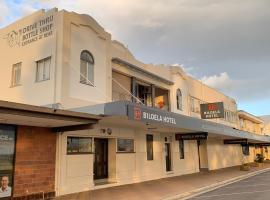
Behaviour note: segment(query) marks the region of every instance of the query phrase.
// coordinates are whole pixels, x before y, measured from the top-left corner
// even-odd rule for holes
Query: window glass
[[[247,155],[246,156],[250,155],[249,148],[249,146],[247,145],[243,145],[242,148],[243,155]]]
[[[132,139],[117,139],[117,151],[120,152],[134,152],[134,140]]]
[[[147,147],[147,160],[151,160],[155,159],[153,157],[153,135],[147,134],[146,137],[147,145],[146,143]]]
[[[45,59],[44,64],[44,78],[43,76],[44,80],[48,80],[50,77],[50,68],[51,60],[52,59],[49,58]]]
[[[81,59],[80,71],[81,75],[80,73],[80,82],[83,83],[87,83],[87,62],[86,62],[82,60]]]
[[[179,147],[180,159],[184,159],[184,140],[179,140]]]
[[[18,64],[14,64],[12,68],[12,77],[11,86],[16,86],[20,85],[21,81],[21,63],[16,63]]]
[[[86,137],[67,137],[67,154],[78,154],[91,153],[92,151],[92,138]]]
[[[91,138],[80,138],[79,140],[79,144],[78,144],[79,146],[78,151],[82,153],[84,153],[91,152],[92,142]]]
[[[10,126],[8,126],[0,125],[0,187],[2,191],[0,193],[0,198],[5,197],[10,197],[12,192],[13,180],[14,160],[15,137],[15,128]]]
[[[50,71],[51,57],[50,57],[37,61],[36,79],[37,82],[48,80],[50,79]]]
[[[81,52],[80,61],[80,82],[86,84],[93,85],[94,83],[94,61],[93,57],[91,53],[85,50]]]
[[[177,99],[177,108],[178,110],[182,110],[182,93],[180,89],[177,89],[176,99],[177,97],[176,101]]]

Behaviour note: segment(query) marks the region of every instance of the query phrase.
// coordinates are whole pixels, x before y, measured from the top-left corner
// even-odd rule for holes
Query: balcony
[[[156,86],[152,84],[147,83],[140,80],[140,81],[133,77],[129,77],[116,72],[113,72],[112,87],[112,100],[115,101],[130,101],[134,102],[151,107],[157,108],[163,110],[168,111],[170,110],[169,101],[169,90],[164,89]]]

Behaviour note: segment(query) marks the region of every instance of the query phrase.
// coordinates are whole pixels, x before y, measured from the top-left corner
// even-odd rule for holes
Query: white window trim
[[[43,59],[41,59],[37,61],[36,62],[36,77],[35,82],[37,83],[50,80],[51,66],[51,56],[47,57]],[[50,60],[49,69],[49,71],[48,78],[43,78],[45,77],[44,73],[45,69],[44,71],[45,67],[45,61],[49,59]],[[42,79],[39,80],[38,77],[38,63],[41,62],[43,63],[42,69],[43,67]]]
[[[11,87],[14,87],[21,86],[21,78],[22,66],[22,62],[18,62],[18,63],[12,65],[12,70],[11,83]],[[18,68],[19,66],[20,71],[20,75],[19,80],[17,83],[15,80],[15,73],[16,75],[15,70],[15,68]]]

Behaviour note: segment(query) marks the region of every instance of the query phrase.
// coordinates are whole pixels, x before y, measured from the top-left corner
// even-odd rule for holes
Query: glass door
[[[100,179],[104,179],[108,178],[108,139],[95,138],[94,140],[95,144],[95,149],[94,168],[94,178],[95,180]]]

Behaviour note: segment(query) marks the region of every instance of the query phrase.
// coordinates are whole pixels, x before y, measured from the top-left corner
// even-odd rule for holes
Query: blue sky
[[[263,115],[270,114],[270,81],[269,77],[270,71],[270,25],[269,0],[261,0],[257,1],[251,0],[180,0],[108,0],[0,0],[0,28],[23,16],[27,15],[41,8],[50,8],[54,7],[91,15],[116,39],[127,45],[131,52],[142,62],[160,64],[181,64],[188,73],[207,84],[221,91],[237,100],[239,109],[243,109],[255,115]]]

